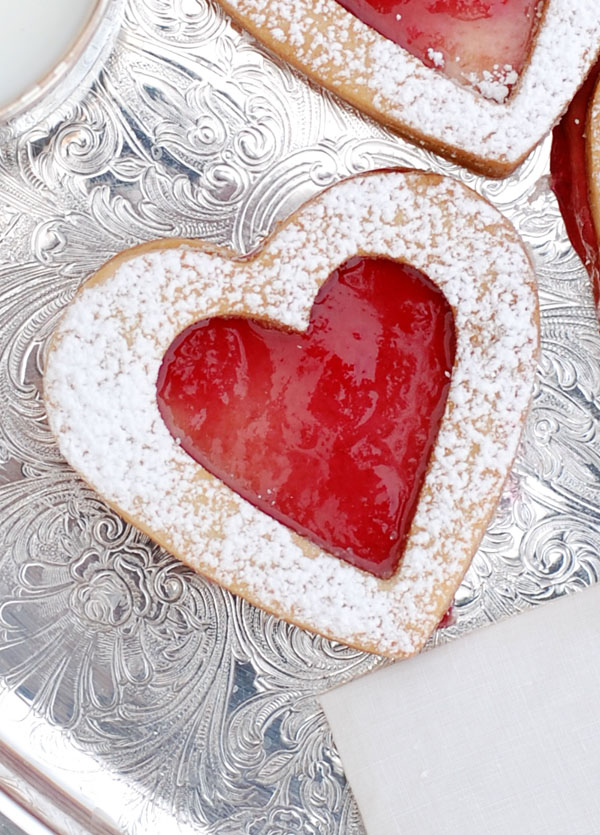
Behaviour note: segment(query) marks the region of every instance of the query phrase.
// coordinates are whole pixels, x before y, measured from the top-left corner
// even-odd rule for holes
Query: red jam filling
[[[472,85],[487,97],[503,101],[515,83],[528,58],[543,6],[543,0],[337,0],[343,7],[379,33],[400,45],[428,66],[443,70],[447,76],[461,83]]]
[[[316,298],[306,333],[289,332],[259,321],[242,318],[213,318],[198,322],[177,337],[166,353],[157,382],[158,405],[168,429],[196,461],[257,507],[335,555],[381,578],[388,578],[397,570],[445,405],[455,353],[453,312],[441,291],[416,269],[387,259],[353,258],[330,275]]]
[[[456,614],[454,603],[450,605],[450,606],[441,619],[438,624],[436,629],[445,629],[456,624],[457,619]]]
[[[600,73],[600,60],[595,66],[573,100],[568,110],[554,130],[551,153],[551,186],[557,198],[570,241],[587,269],[592,281],[597,307],[600,301],[600,257],[597,238],[589,201],[587,156],[585,135],[588,111]]]

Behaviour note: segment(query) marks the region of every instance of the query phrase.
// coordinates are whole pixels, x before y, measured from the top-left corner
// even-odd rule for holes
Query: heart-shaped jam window
[[[268,323],[242,318],[214,318],[201,321],[179,334],[166,353],[157,383],[159,409],[169,430],[195,460],[254,505],[333,554],[381,578],[389,578],[398,567],[445,406],[454,359],[455,341],[453,313],[442,292],[422,273],[402,263],[382,258],[354,258],[332,273],[316,297],[306,332],[285,331]]]
[[[464,84],[471,85],[486,97],[503,102],[514,85],[530,54],[536,29],[543,10],[543,0],[337,0],[343,7],[379,33],[398,44],[430,67],[439,68],[449,77]]]

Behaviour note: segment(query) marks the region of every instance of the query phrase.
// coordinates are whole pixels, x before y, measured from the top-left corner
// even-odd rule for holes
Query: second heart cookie
[[[464,166],[490,176],[504,176],[511,172],[554,126],[584,78],[600,46],[600,5],[594,0],[509,0],[467,3],[450,0],[431,4],[386,2],[320,0],[316,5],[312,0],[218,0],[233,18],[263,43],[311,79],[341,96],[359,109],[416,142]],[[403,27],[403,15],[410,14],[409,27]],[[362,20],[343,7],[353,8]],[[465,72],[455,70],[464,62]]]

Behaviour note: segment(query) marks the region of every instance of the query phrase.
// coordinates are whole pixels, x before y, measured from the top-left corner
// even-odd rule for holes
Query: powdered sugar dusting
[[[537,305],[531,264],[514,230],[494,208],[460,184],[433,175],[388,173],[366,175],[331,188],[295,215],[255,258],[237,261],[201,247],[142,248],[80,292],[68,309],[55,335],[44,379],[49,419],[65,457],[105,498],[187,563],[259,605],[331,637],[369,650],[394,655],[407,655],[420,648],[447,607],[479,541],[512,462],[530,397],[537,353]],[[162,358],[175,335],[200,318],[222,314],[266,317],[293,328],[305,328],[317,289],[331,271],[356,254],[392,257],[420,267],[443,290],[454,310],[457,333],[456,359],[446,409],[401,567],[392,579],[384,582],[319,550],[233,493],[183,452],[166,429],[156,404],[156,379]]]
[[[246,28],[302,71],[374,117],[448,155],[488,173],[507,173],[547,134],[567,106],[594,59],[599,46],[600,4],[595,0],[548,0],[530,59],[508,99],[509,88],[518,80],[511,68],[502,67],[472,81],[488,99],[456,83],[367,26],[333,0],[220,0],[221,4]]]
[[[509,65],[495,67],[491,70],[486,70],[480,75],[473,73],[469,74],[468,78],[473,87],[483,95],[490,99],[500,103],[504,102],[510,93],[511,89],[518,81],[518,73]]]
[[[431,47],[427,49],[427,56],[434,66],[438,68],[443,68],[445,65],[445,60],[444,56],[442,52]]]

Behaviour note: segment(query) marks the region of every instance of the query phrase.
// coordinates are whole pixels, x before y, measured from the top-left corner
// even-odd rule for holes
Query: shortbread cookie
[[[592,270],[597,304],[599,299],[600,275],[600,253],[599,249],[600,235],[600,84],[598,80],[600,75],[600,66],[596,65],[590,80],[594,82],[594,91],[588,109],[585,138],[586,148],[586,167],[589,190],[589,202],[595,236],[592,241],[595,246],[592,261]]]
[[[194,569],[255,604],[298,625],[362,649],[398,657],[419,651],[446,611],[487,526],[512,463],[531,396],[538,349],[538,316],[535,278],[528,254],[512,226],[487,202],[458,182],[425,173],[384,172],[360,176],[332,187],[298,211],[249,259],[193,241],[153,242],[114,258],[82,288],[66,311],[49,348],[44,382],[49,420],[65,458],[121,514]],[[363,559],[368,542],[343,540],[344,532],[333,530],[331,548],[322,547],[331,530],[300,532],[313,523],[278,495],[289,481],[280,472],[307,450],[312,450],[320,513],[373,520],[380,541],[375,550],[386,551],[383,506],[402,499],[389,470],[394,466],[392,404],[401,399],[432,411],[441,402],[441,423],[435,415],[432,448],[411,436],[399,443],[426,456],[422,485],[404,537],[389,530],[390,552],[403,540],[394,568]],[[265,325],[288,341],[285,350],[303,352],[316,330],[325,338],[335,315],[335,328],[347,333],[320,359],[285,361],[287,378],[315,373],[314,393],[282,384],[265,407],[279,409],[269,424],[261,424],[260,398],[279,381],[280,354],[267,354],[268,371],[248,400],[241,399],[254,384],[254,349],[244,352],[239,321],[252,327],[251,342]],[[321,485],[320,459],[331,455],[326,436],[337,419],[344,424],[350,464],[351,491]],[[263,468],[254,450],[242,445],[241,459],[253,454],[250,466],[235,473],[235,448],[245,421],[235,415],[242,402],[264,445],[264,466],[273,488],[253,482],[252,467]],[[292,424],[295,411],[328,415],[293,436],[294,449],[284,458],[271,437],[278,424]],[[432,350],[437,387],[428,401],[426,376],[410,387],[420,350],[428,351],[429,334],[446,345]],[[184,450],[209,457],[209,466],[242,490],[243,498]],[[196,399],[197,420],[178,399],[185,386]],[[349,374],[359,387],[340,388],[338,378]],[[234,398],[233,412],[215,413],[219,397],[224,407]],[[203,346],[204,334],[186,330],[197,323],[210,334]],[[384,302],[369,295],[382,281]],[[405,389],[394,388],[394,374],[404,375]],[[397,324],[385,320],[388,306],[396,310]],[[374,391],[370,382],[379,375],[384,385]],[[183,363],[168,371],[172,359],[183,356]],[[301,493],[312,486],[305,472]],[[268,507],[275,492],[279,508]],[[214,375],[222,367],[225,384]],[[393,299],[396,280],[400,302]]]
[[[408,3],[332,0],[218,0],[233,18],[273,51],[316,82],[345,98],[348,102],[412,140],[471,169],[490,176],[504,176],[511,172],[552,128],[581,84],[600,46],[600,5],[594,0],[493,0],[482,3],[465,3],[460,0],[442,0],[434,5],[415,0]],[[343,6],[347,6],[363,15],[361,20]],[[466,69],[457,71],[463,61]]]
[[[551,157],[551,183],[560,207],[570,241],[588,271],[592,282],[596,303],[600,302],[600,253],[599,249],[600,231],[600,89],[598,81],[600,74],[600,61],[595,65],[570,105],[566,114],[554,130]]]

